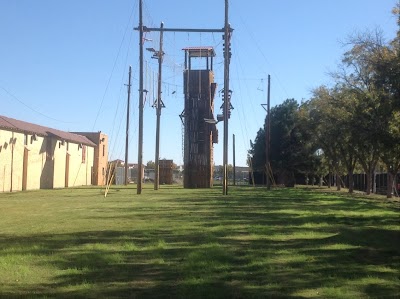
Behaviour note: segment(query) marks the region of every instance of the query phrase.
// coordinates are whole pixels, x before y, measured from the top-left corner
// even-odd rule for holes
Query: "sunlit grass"
[[[400,296],[400,235],[399,209],[396,204],[375,199],[351,198],[335,193],[320,193],[310,189],[276,189],[269,191],[263,188],[239,187],[230,189],[229,196],[221,197],[222,188],[190,190],[164,186],[158,191],[151,190],[151,186],[145,186],[142,196],[136,195],[136,190],[131,187],[112,188],[107,197],[98,188],[85,188],[23,192],[0,195],[0,298],[55,298],[59,297],[82,298],[278,298],[396,298]]]

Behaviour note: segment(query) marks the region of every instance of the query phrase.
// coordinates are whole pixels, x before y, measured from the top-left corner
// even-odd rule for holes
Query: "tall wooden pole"
[[[125,185],[128,185],[128,154],[129,134],[129,121],[130,107],[130,103],[131,83],[131,66],[129,66],[129,70],[128,89],[127,110],[126,125],[126,134],[125,153]]]
[[[270,176],[273,173],[270,173],[270,75],[268,75],[268,84],[267,103],[267,122],[266,133],[267,131],[266,140],[266,165],[267,183],[267,187],[268,191],[271,187],[271,183]]]
[[[233,137],[232,142],[233,140],[233,147],[232,145],[233,149],[233,184],[235,187],[236,183],[236,170],[235,153],[235,134],[233,134],[232,139]]]
[[[139,0],[139,61],[140,59],[139,68],[139,110],[139,116],[138,149],[138,163],[137,186],[137,194],[141,194],[142,190],[142,184],[143,160],[142,162],[143,154],[143,121],[144,99],[143,92],[144,94],[143,83],[143,18],[142,5],[143,0]]]
[[[155,53],[158,57],[158,92],[156,108],[156,137],[155,160],[155,171],[154,190],[159,190],[159,158],[160,136],[160,121],[162,105],[161,97],[162,91],[161,92],[162,84],[162,72],[163,48],[163,32],[161,29],[160,34],[160,40],[159,51]],[[164,25],[162,22],[160,28],[162,29]]]
[[[228,19],[228,15],[229,1],[225,0],[225,8],[224,41],[224,104],[223,108],[224,122],[223,150],[223,195],[228,195],[228,183],[227,179],[228,175],[227,171],[228,157],[228,122],[230,105],[229,82],[229,73],[230,51],[230,31]]]

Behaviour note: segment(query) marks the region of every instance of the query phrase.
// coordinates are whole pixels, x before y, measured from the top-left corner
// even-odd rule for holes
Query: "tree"
[[[377,90],[379,90],[381,99],[384,104],[385,114],[384,116],[387,122],[385,123],[386,127],[380,136],[381,148],[381,159],[386,166],[388,175],[387,194],[388,199],[392,197],[392,188],[394,179],[400,168],[400,30],[397,30],[397,36],[389,44],[381,47],[371,55],[371,62],[374,66],[375,72],[372,78]],[[393,10],[393,14],[398,15],[398,24],[400,27],[400,2]]]
[[[317,147],[321,148],[327,161],[329,161],[330,168],[334,170],[336,174],[337,189],[340,190],[341,182],[342,164],[346,170],[349,178],[349,192],[353,193],[353,175],[357,160],[356,152],[352,142],[354,132],[352,124],[352,120],[354,100],[348,90],[339,86],[330,89],[324,86],[321,86],[313,91],[313,98],[308,102],[306,107],[309,114],[309,127],[314,133],[314,141]]]
[[[250,146],[248,162],[249,166],[251,166],[253,171],[263,171],[265,166],[266,160],[266,156],[265,152],[266,152],[265,130],[261,127],[257,133],[254,143],[250,140]]]
[[[349,37],[348,44],[352,48],[343,55],[342,63],[338,72],[334,74],[338,86],[347,91],[347,96],[353,99],[352,128],[355,133],[352,138],[352,143],[356,151],[357,157],[364,170],[367,175],[367,194],[370,194],[372,187],[372,177],[380,157],[381,145],[381,135],[387,130],[388,118],[388,103],[382,95],[382,90],[376,86],[376,69],[377,65],[374,61],[374,57],[379,56],[384,44],[381,31],[377,30],[354,35]]]
[[[314,89],[312,99],[299,105],[293,99],[271,109],[271,162],[274,173],[283,181],[290,184],[296,174],[320,174],[324,171],[323,163],[328,163],[330,170],[335,170],[338,190],[341,182],[340,175],[345,167],[349,178],[349,192],[353,192],[353,172],[360,164],[367,175],[367,195],[371,192],[373,174],[377,165],[381,160],[386,165],[388,176],[388,184],[387,197],[391,196],[393,179],[400,169],[400,30],[391,42],[384,42],[382,31],[376,30],[351,35],[347,41],[348,50],[344,54],[338,71],[332,74],[335,83],[332,88],[322,86]],[[265,170],[265,128],[260,128],[249,152],[249,158],[255,170]],[[400,2],[392,12],[399,17],[397,21],[400,29]],[[324,153],[316,156],[316,152]]]
[[[298,103],[293,99],[288,99],[282,104],[272,108],[270,114],[271,122],[271,141],[270,160],[274,175],[276,175],[279,183],[292,187],[295,183],[295,177],[299,175],[303,176],[307,173],[312,172],[315,167],[316,155],[314,155],[315,151],[310,145],[308,141],[310,138],[310,132],[306,131],[299,116],[300,111]],[[251,148],[249,152],[251,158],[253,170],[258,171],[265,171],[266,157],[265,132],[265,128],[260,128],[254,142],[251,142]]]
[[[155,162],[154,162],[151,160],[147,162],[146,167],[146,168],[151,169],[155,169]]]
[[[349,37],[347,43],[350,48],[343,56],[339,71],[333,74],[336,84],[341,91],[345,91],[344,100],[350,99],[351,126],[347,129],[352,132],[349,142],[355,150],[358,160],[367,175],[367,195],[372,191],[372,176],[380,159],[385,163],[388,170],[389,180],[387,196],[391,196],[391,186],[390,182],[400,167],[399,131],[400,115],[400,34],[398,30],[396,38],[389,43],[385,43],[381,30],[374,30],[356,34]],[[400,26],[399,3],[393,11],[399,15],[398,22]]]

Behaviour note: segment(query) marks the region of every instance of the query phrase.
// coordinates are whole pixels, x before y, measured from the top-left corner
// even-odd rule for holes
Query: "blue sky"
[[[133,67],[129,162],[137,162],[138,115],[138,32],[132,29],[138,25],[138,0],[84,0],[55,1],[49,0],[0,0],[0,114],[18,119],[68,131],[103,131],[110,136],[110,159],[124,158],[127,73],[129,65]],[[393,38],[397,29],[395,17],[390,13],[397,0],[277,0],[231,0],[229,6],[230,22],[234,30],[232,40],[231,83],[233,111],[229,124],[229,163],[232,163],[232,134],[236,134],[236,165],[245,165],[249,141],[254,139],[265,118],[265,112],[261,106],[266,100],[266,77],[271,74],[271,105],[275,106],[290,97],[299,101],[310,98],[310,91],[319,85],[332,83],[327,72],[335,69],[345,49],[341,43],[351,33],[379,27],[388,40]],[[223,84],[223,50],[221,34],[164,33],[163,98],[166,108],[162,110],[161,123],[160,156],[182,164],[182,131],[179,116],[183,109],[182,81],[184,54],[181,49],[188,46],[214,46],[217,54],[214,63],[215,75],[219,91]],[[162,1],[144,0],[144,26],[159,27],[162,20],[168,28],[222,28],[224,21],[224,0],[185,1],[181,0]],[[157,60],[151,59],[151,53],[145,53],[146,87],[149,93],[145,103],[143,161],[154,160],[155,128],[156,116],[151,104],[156,93]],[[223,124],[218,124],[220,144],[215,145],[215,164],[222,164]],[[145,47],[158,48],[159,34],[154,32],[147,34]],[[215,109],[217,114],[222,103],[221,95],[217,93]]]

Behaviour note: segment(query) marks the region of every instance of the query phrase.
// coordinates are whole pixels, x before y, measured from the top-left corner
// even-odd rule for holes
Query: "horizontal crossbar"
[[[189,32],[208,33],[216,33],[220,32],[221,33],[225,32],[225,30],[224,28],[218,29],[199,29],[191,28],[193,29],[187,28],[149,28],[145,26],[143,26],[143,31],[146,32],[156,31],[161,32],[159,31],[168,32]],[[140,30],[140,28],[139,27],[135,27],[134,30]],[[229,31],[231,32],[234,30],[231,28],[229,28]]]

